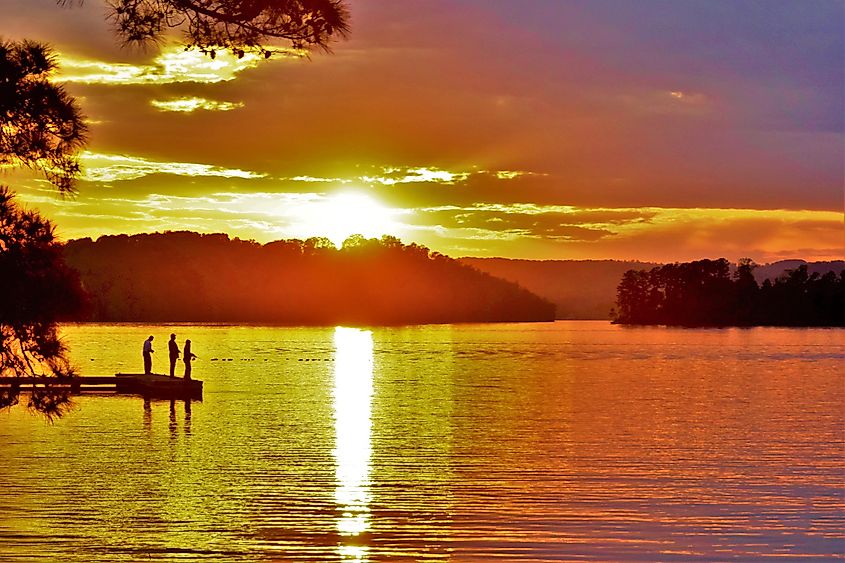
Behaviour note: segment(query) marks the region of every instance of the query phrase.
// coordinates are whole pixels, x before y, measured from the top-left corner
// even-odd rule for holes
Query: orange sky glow
[[[3,38],[47,40],[59,53],[59,80],[79,99],[90,123],[90,144],[81,159],[84,169],[77,198],[62,201],[42,178],[7,170],[3,181],[55,222],[62,238],[171,230],[219,232],[260,241],[325,236],[338,244],[349,234],[392,235],[453,256],[499,256],[536,259],[634,259],[656,261],[751,257],[761,262],[792,258],[831,260],[845,257],[843,206],[843,3],[834,1],[795,2],[620,2],[350,0],[352,35],[327,54],[289,51],[266,61],[250,54],[239,59],[224,52],[214,59],[170,45],[146,51],[119,48],[99,2],[60,8],[51,1],[11,0],[0,27]]]

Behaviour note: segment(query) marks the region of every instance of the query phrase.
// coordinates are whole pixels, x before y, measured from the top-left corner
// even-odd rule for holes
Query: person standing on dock
[[[152,348],[152,342],[154,338],[151,334],[144,342],[143,349],[144,371],[145,375],[148,375],[152,373],[152,354],[154,351]]]
[[[183,360],[185,364],[185,372],[184,379],[191,379],[191,372],[192,368],[191,364],[192,360],[198,357],[191,352],[191,340],[187,339],[185,342],[183,353]]]
[[[169,351],[170,369],[170,377],[175,377],[175,368],[177,360],[179,357],[180,353],[176,339],[176,335],[171,332],[170,339],[168,342]]]

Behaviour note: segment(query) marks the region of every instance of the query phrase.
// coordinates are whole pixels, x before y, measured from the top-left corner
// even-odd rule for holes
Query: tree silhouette
[[[0,297],[0,377],[31,375],[38,376],[73,377],[75,372],[67,356],[67,348],[58,336],[57,321],[80,314],[84,301],[82,288],[77,274],[67,266],[63,258],[61,245],[56,241],[52,224],[33,211],[23,210],[14,200],[12,191],[0,185]],[[69,403],[67,394],[43,389],[30,394],[29,407],[50,416],[60,415]],[[17,403],[17,393],[7,391],[0,398],[0,408]]]
[[[735,302],[734,307],[736,324],[741,325],[752,325],[759,316],[758,303],[759,286],[754,276],[753,271],[757,266],[750,258],[744,258],[739,261],[734,276],[734,284]]]
[[[756,265],[748,258],[741,260],[731,278],[729,262],[724,259],[665,265],[649,270],[630,270],[625,273],[618,287],[615,321],[621,324],[658,324],[688,326],[738,326],[761,325],[794,326],[845,326],[845,270],[838,275],[832,271],[822,275],[818,273],[809,274],[807,265],[802,265],[773,281],[766,279],[759,287],[752,273]]]
[[[80,313],[83,301],[83,293],[77,274],[64,263],[61,247],[56,241],[52,224],[35,212],[25,210],[14,201],[14,194],[7,186],[0,186],[0,376],[40,375],[66,377],[75,375],[64,344],[58,336],[57,321]],[[61,195],[74,193],[74,181],[80,170],[77,154],[86,141],[86,127],[78,106],[62,87],[51,82],[50,75],[56,68],[55,57],[46,45],[28,41],[0,41],[0,165],[25,167],[42,172]],[[68,393],[43,387],[30,393],[28,407],[49,417],[61,415],[70,405]],[[0,407],[11,406],[19,401],[18,389],[14,388],[0,393]]]
[[[62,87],[50,81],[49,76],[57,67],[55,57],[47,46],[31,41],[0,41],[0,166],[22,166],[40,171],[63,194],[73,193],[73,181],[80,171],[77,153],[85,145],[87,129],[80,110],[73,98]]]
[[[83,294],[78,277],[64,262],[60,246],[55,240],[53,226],[35,212],[24,210],[14,200],[14,194],[8,187],[0,186],[0,376],[41,375],[68,377],[74,375],[65,346],[58,337],[57,320],[79,313]],[[80,170],[76,153],[84,145],[86,128],[77,105],[62,87],[50,82],[49,75],[56,67],[54,56],[46,46],[31,41],[13,42],[3,40],[0,44],[0,165],[22,166],[41,171],[61,194],[73,193],[73,180]],[[50,399],[43,392],[30,395],[30,406],[47,414],[60,412],[65,402],[59,394]],[[16,394],[6,393],[0,400],[0,406],[17,402]]]
[[[109,6],[116,33],[127,44],[140,44],[159,43],[170,30],[182,30],[184,47],[199,49],[213,58],[218,49],[228,49],[240,57],[250,51],[269,57],[275,51],[271,45],[274,41],[283,40],[293,49],[328,48],[333,37],[345,37],[349,29],[349,14],[344,0],[111,0]],[[58,0],[63,5],[69,0]]]
[[[6,186],[0,186],[0,295],[4,296],[0,304],[0,375],[50,375],[67,377],[75,374],[65,356],[66,348],[57,335],[56,320],[79,314],[82,310],[84,299],[78,274],[64,263],[61,246],[55,239],[53,225],[36,212],[24,210],[14,201],[12,192]]]

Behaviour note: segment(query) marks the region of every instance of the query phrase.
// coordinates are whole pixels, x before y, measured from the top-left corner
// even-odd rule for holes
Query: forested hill
[[[406,324],[460,322],[545,321],[554,320],[554,305],[513,283],[502,280],[417,245],[405,245],[391,236],[380,240],[352,237],[338,250],[327,239],[289,240],[263,244],[231,238],[224,234],[203,235],[191,232],[171,232],[153,234],[104,236],[94,241],[86,238],[68,242],[63,249],[68,263],[79,272],[84,286],[91,297],[90,321],[161,321],[260,322],[287,324]]]

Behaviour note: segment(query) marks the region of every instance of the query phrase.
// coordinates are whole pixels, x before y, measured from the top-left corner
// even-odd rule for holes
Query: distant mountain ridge
[[[615,305],[617,288],[626,270],[650,269],[664,264],[635,261],[599,260],[550,260],[546,261],[497,258],[479,258],[465,257],[458,260],[489,274],[518,284],[530,291],[554,303],[557,308],[556,319],[608,319],[611,308]],[[809,273],[823,274],[829,271],[839,272],[845,268],[845,261],[808,262],[804,260],[784,260],[773,263],[761,265],[753,272],[759,284],[767,278],[774,279],[806,263]]]
[[[793,259],[789,260],[784,260],[758,266],[754,271],[754,276],[758,283],[762,283],[765,279],[769,279],[773,280],[782,276],[789,270],[793,270],[803,265],[807,265],[809,274],[819,273],[821,276],[829,271],[839,272],[845,269],[845,260],[808,262],[800,259]]]

